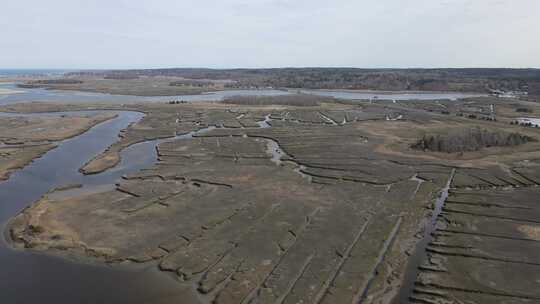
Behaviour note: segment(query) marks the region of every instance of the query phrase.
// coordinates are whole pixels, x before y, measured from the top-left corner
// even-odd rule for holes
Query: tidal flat
[[[507,99],[482,97],[451,101],[397,101],[321,102],[317,105],[271,104],[252,105],[228,103],[147,104],[19,104],[4,106],[0,110],[20,113],[70,111],[127,111],[142,113],[139,118],[119,129],[108,145],[87,155],[77,163],[82,189],[57,185],[35,199],[29,207],[11,214],[5,230],[9,244],[22,252],[32,252],[101,265],[148,266],[169,280],[172,275],[183,303],[533,303],[540,301],[540,263],[537,259],[540,224],[540,129],[510,124],[520,114],[515,110],[527,106],[532,117],[540,114],[538,103]],[[450,153],[413,147],[421,139],[445,134],[449,130],[482,129],[482,134],[517,133],[531,140],[513,145],[480,139],[475,141],[481,148]],[[167,296],[155,293],[155,303]],[[25,122],[21,117],[10,124]],[[55,125],[39,121],[32,124]]]

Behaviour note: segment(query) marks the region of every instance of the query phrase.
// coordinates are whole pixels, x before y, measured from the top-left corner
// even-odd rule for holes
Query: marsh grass
[[[322,103],[326,102],[330,102],[335,103],[337,99],[330,97],[318,96],[306,94],[296,94],[292,95],[264,96],[234,96],[226,98],[221,102],[226,104],[249,105],[275,105],[298,106],[318,106]]]

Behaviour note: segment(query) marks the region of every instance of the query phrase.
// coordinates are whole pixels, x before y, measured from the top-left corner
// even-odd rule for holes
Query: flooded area
[[[3,238],[0,244],[0,257],[2,271],[0,275],[0,290],[2,290],[2,301],[8,303],[145,303],[150,299],[158,299],[164,295],[173,295],[178,288],[177,282],[171,278],[159,274],[153,265],[130,267],[120,266],[110,267],[77,263],[67,260],[30,251],[12,250]],[[148,153],[155,147],[132,147],[124,151],[122,163],[114,169],[98,175],[85,176],[78,172],[78,168],[88,160],[117,140],[118,132],[132,123],[139,120],[144,114],[133,112],[120,112],[118,117],[98,125],[81,135],[61,142],[57,148],[50,151],[21,170],[16,171],[8,180],[0,183],[0,220],[3,231],[7,221],[51,189],[68,184],[78,183],[90,188],[113,182],[125,174],[146,166],[155,159],[155,153]],[[46,115],[65,115],[70,113],[56,113]]]

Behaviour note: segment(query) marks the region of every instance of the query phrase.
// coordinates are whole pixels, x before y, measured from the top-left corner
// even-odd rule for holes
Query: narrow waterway
[[[104,266],[77,263],[64,259],[26,250],[16,250],[9,247],[4,237],[0,242],[0,303],[52,303],[56,304],[91,303],[156,303],[161,298],[166,303],[178,295],[178,283],[170,277],[158,272],[154,265]],[[8,180],[0,183],[0,223],[3,232],[8,220],[51,189],[66,184],[79,183],[89,187],[112,183],[123,175],[147,166],[155,161],[154,146],[129,148],[122,153],[123,159],[119,166],[102,174],[89,176],[83,175],[77,171],[84,163],[116,141],[119,131],[142,118],[143,114],[135,112],[119,112],[117,118],[99,124],[83,134],[61,142],[58,147],[50,151],[24,168],[13,173]],[[61,115],[70,113],[55,113],[46,115]]]
[[[425,225],[422,239],[417,244],[413,253],[409,258],[402,285],[398,295],[394,300],[394,304],[401,304],[410,303],[410,297],[414,291],[415,285],[419,272],[419,267],[428,259],[427,248],[433,239],[433,234],[437,229],[438,218],[442,211],[446,200],[449,194],[449,190],[455,173],[455,169],[452,169],[448,180],[445,186],[441,191],[439,197],[436,199],[432,213]]]

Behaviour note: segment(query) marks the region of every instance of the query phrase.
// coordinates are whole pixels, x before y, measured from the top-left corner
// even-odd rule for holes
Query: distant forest
[[[115,70],[105,71],[84,71],[68,73],[67,76],[79,77],[84,76],[97,76],[112,79],[133,79],[141,77],[157,76],[180,77],[197,80],[227,80],[227,88],[295,88],[318,89],[364,89],[398,91],[451,91],[474,92],[488,92],[495,90],[529,92],[530,95],[540,96],[540,69],[368,69],[346,68],[287,68],[265,69],[213,69],[191,68],[171,68],[164,69]]]

